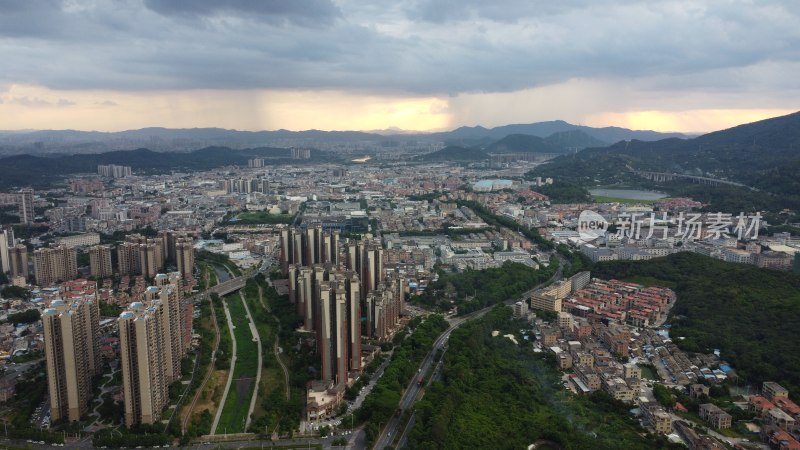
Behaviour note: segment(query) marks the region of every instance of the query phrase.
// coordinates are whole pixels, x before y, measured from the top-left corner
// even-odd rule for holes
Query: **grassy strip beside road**
[[[260,337],[262,342],[262,354],[263,364],[258,396],[259,400],[253,414],[253,420],[249,431],[266,433],[270,433],[278,428],[279,416],[274,409],[268,406],[275,403],[270,399],[287,392],[289,388],[284,378],[279,364],[275,357],[274,350],[277,336],[275,331],[278,326],[278,322],[267,309],[266,301],[262,303],[259,292],[269,290],[266,295],[276,295],[273,289],[268,286],[263,276],[258,276],[248,281],[243,291]],[[284,395],[284,401],[289,399]]]
[[[256,373],[259,369],[257,359],[258,355],[257,346],[250,329],[242,299],[239,294],[235,293],[227,297],[228,306],[234,326],[233,330],[237,345],[237,356],[235,365],[233,369],[233,381],[228,392],[221,416],[217,432],[222,428],[227,433],[235,433],[244,432],[249,404],[255,384]]]
[[[365,399],[360,409],[354,413],[356,420],[360,423],[368,422],[366,428],[367,438],[370,442],[379,434],[381,424],[385,424],[390,417],[397,411],[403,390],[417,373],[420,364],[431,349],[434,342],[439,335],[449,327],[448,322],[440,315],[430,315],[423,321],[419,318],[414,319],[409,326],[413,331],[395,350],[391,361],[371,392]]]
[[[305,336],[295,330],[301,319],[296,314],[294,305],[289,303],[287,295],[279,296],[273,287],[269,286],[263,275],[257,275],[245,288],[246,297],[257,328],[262,339],[263,364],[262,383],[259,399],[251,426],[251,432],[270,432],[277,431],[280,436],[287,436],[298,429],[305,401],[305,388],[313,373],[318,370],[318,360],[312,348],[306,345]],[[287,400],[285,381],[279,364],[274,353],[274,346],[277,338],[285,352],[280,355],[289,370],[289,387],[290,395]],[[259,300],[257,281],[263,292],[265,306]]]
[[[189,394],[192,398],[187,407],[184,408],[181,415],[181,422],[183,430],[190,438],[195,437],[200,435],[195,423],[190,425],[190,421],[195,407],[201,396],[202,389],[211,377],[213,373],[213,368],[211,365],[211,358],[216,349],[219,339],[219,335],[216,324],[214,313],[210,300],[204,298],[200,303],[200,316],[196,323],[194,329],[200,336],[200,345],[198,351],[198,371],[193,381]]]
[[[232,345],[222,305],[222,300],[217,294],[211,294],[211,304],[214,309],[213,313],[219,338],[217,350],[214,356],[213,371],[206,384],[202,387],[200,397],[193,411],[188,429],[191,435],[198,436],[210,434],[212,423],[220,402],[228,375],[232,350]],[[201,328],[211,327],[214,325],[210,323],[206,325]]]

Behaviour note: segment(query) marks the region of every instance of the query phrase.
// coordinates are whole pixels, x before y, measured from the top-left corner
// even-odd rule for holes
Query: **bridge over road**
[[[686,175],[671,173],[653,172],[649,171],[633,170],[634,174],[646,179],[658,182],[662,182],[678,180],[685,180],[700,184],[717,186],[720,185],[725,185],[743,187],[752,190],[757,191],[758,189],[741,183],[713,178],[697,176]]]

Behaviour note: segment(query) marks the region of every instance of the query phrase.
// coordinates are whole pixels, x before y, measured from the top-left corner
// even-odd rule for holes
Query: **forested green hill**
[[[671,313],[671,335],[678,345],[688,351],[710,352],[714,349],[720,349],[722,358],[733,363],[744,380],[751,384],[765,381],[777,381],[789,389],[795,396],[800,395],[800,323],[800,275],[791,273],[758,268],[752,265],[728,263],[693,253],[683,252],[666,257],[645,261],[616,261],[597,264],[592,271],[592,277],[637,280],[662,281],[668,286],[674,286],[678,300]]]
[[[525,449],[531,444],[548,440],[552,445],[541,448],[630,450],[671,448],[664,438],[647,434],[628,411],[630,406],[614,400],[600,390],[588,397],[578,397],[566,392],[560,382],[560,373],[540,354],[536,356],[518,333],[523,323],[511,320],[510,307],[498,307],[482,319],[465,325],[452,333],[444,360],[443,379],[432,384],[416,407],[417,421],[409,440],[408,447],[420,450],[445,449]],[[522,345],[515,344],[503,334],[513,334]],[[491,337],[494,330],[501,332],[497,337]]]

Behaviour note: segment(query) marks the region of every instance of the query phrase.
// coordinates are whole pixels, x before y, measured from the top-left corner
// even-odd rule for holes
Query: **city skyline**
[[[795,111],[800,83],[790,73],[797,73],[800,35],[795,25],[800,11],[796,5],[779,2],[605,2],[582,2],[560,5],[514,2],[498,5],[478,2],[406,1],[380,7],[349,1],[308,0],[294,3],[200,2],[130,1],[118,3],[27,2],[9,5],[0,21],[0,53],[8,64],[0,79],[0,113],[5,119],[2,129],[70,129],[115,131],[161,125],[172,128],[219,127],[246,130],[380,130],[394,128],[427,132],[475,125],[492,126],[560,119],[576,124],[688,132],[707,132]]]

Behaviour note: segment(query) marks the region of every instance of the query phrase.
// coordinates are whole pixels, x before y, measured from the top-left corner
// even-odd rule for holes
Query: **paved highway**
[[[410,409],[417,397],[422,387],[418,385],[418,377],[414,377],[409,384],[400,401],[399,409],[382,430],[373,448],[380,450],[391,444],[400,424],[402,413]],[[427,354],[420,367],[419,374],[423,375],[427,373],[433,362],[437,350],[446,351],[446,344],[452,332],[457,328],[468,321],[483,316],[495,307],[493,305],[463,316],[450,319],[451,326],[439,336],[435,342],[431,351]],[[523,293],[519,298],[506,300],[505,304],[512,304],[518,301],[527,299],[533,291],[560,279],[563,272],[563,263],[560,259],[558,268],[552,277],[546,281]],[[407,428],[404,434],[409,430]]]
[[[392,440],[392,436],[396,436],[396,432],[400,423],[402,413],[410,408],[413,404],[422,388],[418,383],[418,377],[414,377],[410,382],[401,398],[399,410],[391,418],[382,431],[375,444],[374,449],[382,449],[391,444]],[[481,310],[477,311],[465,316],[452,319],[450,327],[441,334],[434,343],[432,349],[426,356],[420,365],[419,376],[424,376],[433,363],[437,350],[444,350],[445,345],[450,336],[453,331],[464,323],[475,318],[481,317],[490,311],[494,307],[488,307]]]

